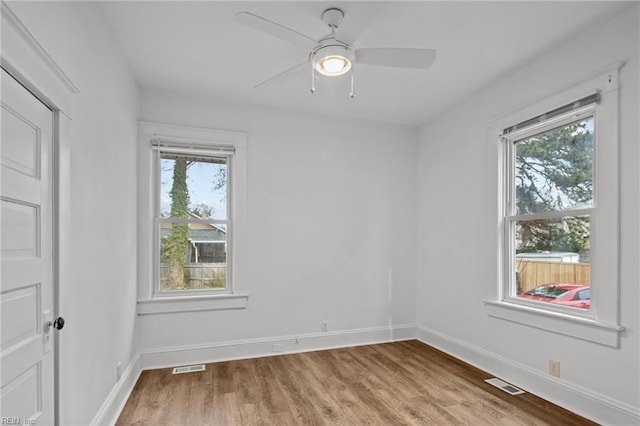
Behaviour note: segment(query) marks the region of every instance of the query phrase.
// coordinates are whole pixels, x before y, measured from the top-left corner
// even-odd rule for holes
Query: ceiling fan
[[[337,8],[329,8],[323,12],[322,19],[330,30],[329,34],[317,40],[288,27],[249,12],[241,12],[235,15],[236,21],[254,29],[302,46],[309,49],[308,59],[254,86],[258,87],[287,80],[299,75],[310,68],[311,78],[311,93],[315,93],[316,72],[327,77],[335,77],[350,73],[351,86],[350,97],[354,98],[354,64],[363,64],[402,68],[426,69],[435,61],[436,51],[432,49],[406,48],[354,48],[353,45],[338,39],[337,31],[344,18],[344,12]]]

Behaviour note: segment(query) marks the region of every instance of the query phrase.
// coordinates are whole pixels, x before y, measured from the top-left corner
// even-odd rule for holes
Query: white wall
[[[458,347],[464,346],[495,355],[503,361],[546,376],[548,359],[561,361],[562,382],[575,388],[602,395],[616,405],[637,411],[639,407],[639,269],[639,179],[638,118],[639,114],[638,29],[638,11],[636,6],[628,12],[556,47],[546,54],[469,98],[463,103],[421,127],[419,134],[418,199],[418,325]],[[615,349],[489,317],[482,302],[489,288],[497,285],[497,266],[498,162],[496,144],[487,142],[488,124],[493,118],[575,83],[587,75],[620,60],[627,62],[621,72],[621,163],[621,238],[620,242],[621,322],[626,328],[619,348]]]
[[[96,6],[84,3],[47,3],[11,2],[10,7],[80,90],[74,98],[71,127],[72,139],[63,143],[70,148],[63,164],[61,180],[71,186],[62,190],[71,195],[60,208],[69,215],[70,231],[60,235],[61,245],[69,250],[61,254],[60,312],[68,322],[60,333],[60,381],[61,423],[67,425],[86,425],[92,420],[116,382],[116,362],[127,366],[133,356],[136,282],[136,123],[138,90],[105,22]]]
[[[95,4],[11,2],[14,11],[81,90],[74,103],[69,170],[65,171],[71,195],[67,208],[73,228],[60,238],[66,248],[65,279],[61,284],[61,312],[69,322],[61,336],[61,419],[63,424],[88,424],[116,383],[116,362],[128,365],[136,348],[143,350],[318,332],[321,320],[327,320],[333,332],[416,322],[416,293],[420,326],[544,373],[549,357],[562,361],[562,380],[638,408],[638,296],[638,224],[640,191],[638,169],[638,12],[630,13],[559,47],[419,129],[419,139],[412,129],[358,121],[345,121],[147,90],[142,94],[139,118],[145,120],[249,132],[248,221],[248,279],[237,288],[251,292],[248,309],[135,317],[136,282],[150,279],[146,265],[137,266],[137,257],[149,247],[137,249],[136,130],[138,90]],[[621,319],[627,329],[617,350],[488,318],[482,302],[487,287],[496,282],[495,217],[497,210],[496,159],[485,141],[488,120],[620,59],[628,62],[622,72],[621,193]],[[134,320],[138,334],[134,344]]]
[[[328,320],[330,332],[415,323],[415,257],[414,242],[415,162],[417,134],[415,130],[366,122],[344,121],[192,97],[143,89],[141,107],[141,120],[248,132],[247,253],[246,282],[236,283],[236,290],[250,292],[248,309],[138,316],[138,343],[143,350],[320,332],[320,321]],[[149,248],[141,246],[139,278],[142,283],[149,283],[148,258]]]

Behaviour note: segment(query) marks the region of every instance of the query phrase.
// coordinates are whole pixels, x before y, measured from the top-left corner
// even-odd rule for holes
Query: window
[[[249,294],[241,289],[247,286],[245,244],[247,135],[243,133],[147,122],[140,122],[138,155],[139,175],[139,194],[149,194],[139,197],[138,206],[140,228],[138,249],[139,271],[138,314],[143,315],[209,310],[246,308]]]
[[[591,215],[595,213],[594,198],[594,135],[595,109],[598,96],[594,95],[561,109],[570,111],[558,114],[547,114],[541,119],[534,120],[535,124],[521,129],[505,129],[503,136],[507,145],[507,197],[505,217],[505,263],[508,269],[506,295],[522,303],[545,304],[544,309],[567,310],[590,310],[590,301],[575,297],[590,288]]]
[[[156,145],[158,175],[157,218],[159,253],[159,285],[157,289],[160,293],[205,290],[228,290],[231,277],[228,271],[228,264],[232,261],[227,249],[228,237],[232,231],[232,222],[229,207],[231,203],[228,183],[232,152],[220,154],[212,150],[208,156],[205,149],[197,154],[191,154],[189,149],[183,147]]]
[[[489,148],[494,155],[489,157],[496,171],[494,175],[497,191],[493,210],[498,223],[496,238],[496,280],[487,284],[485,303],[487,314],[491,317],[612,347],[618,347],[623,326],[619,323],[619,146],[619,63],[584,78],[574,85],[492,120],[489,124]]]

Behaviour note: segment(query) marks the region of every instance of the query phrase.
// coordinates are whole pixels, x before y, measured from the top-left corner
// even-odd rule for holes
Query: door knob
[[[59,317],[52,321],[48,321],[46,325],[48,329],[49,328],[53,326],[55,329],[60,330],[64,327],[65,323],[65,321],[63,317]]]
[[[65,321],[63,317],[59,316],[61,317],[56,318],[53,324],[53,325],[57,330],[61,330],[64,326],[65,325]]]

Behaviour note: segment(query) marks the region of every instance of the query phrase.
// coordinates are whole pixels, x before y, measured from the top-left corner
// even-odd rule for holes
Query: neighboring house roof
[[[226,241],[226,229],[225,225],[206,223],[189,223],[188,239],[193,242],[203,242]],[[171,224],[169,223],[161,223],[161,236],[168,236],[170,232]],[[192,219],[202,220],[202,218],[190,212],[189,215]]]
[[[202,223],[194,223],[192,224],[188,224],[190,225],[190,229],[204,229],[202,228],[198,228],[198,226],[211,227],[213,227],[219,230],[225,234],[226,234],[226,227],[223,225],[214,224]],[[195,219],[199,220],[203,220],[203,218],[195,214],[190,212],[189,215],[190,216]]]

